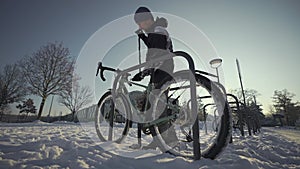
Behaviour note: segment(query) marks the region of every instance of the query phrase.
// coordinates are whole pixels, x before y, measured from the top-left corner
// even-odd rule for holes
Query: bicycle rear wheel
[[[162,85],[160,95],[165,94],[168,90],[168,103],[165,110],[176,114],[176,118],[163,125],[155,125],[152,131],[152,135],[159,144],[159,148],[164,152],[167,152],[171,154],[187,157],[193,157],[193,142],[192,127],[194,123],[199,123],[201,157],[213,159],[217,157],[228,144],[231,134],[231,115],[228,104],[224,95],[217,86],[206,77],[196,74],[195,78],[197,85],[197,100],[198,112],[191,112],[191,106],[189,84],[190,71],[181,71],[174,73],[172,81],[168,80],[162,81]],[[207,104],[211,104],[213,108],[211,111],[207,111],[205,117],[203,113],[203,107]],[[214,125],[216,127],[206,128],[204,123],[211,123],[211,125],[206,125],[206,126],[210,126]],[[199,121],[194,121],[198,115]],[[173,106],[167,106],[172,102]],[[174,105],[175,101],[177,105]],[[176,111],[176,106],[178,107]]]
[[[123,141],[127,134],[129,129],[129,116],[127,106],[122,97],[121,96],[116,98],[117,104],[118,104],[117,109],[113,100],[113,99],[111,91],[108,91],[101,97],[97,105],[95,116],[95,125],[96,131],[98,136],[101,141],[113,141],[117,143],[121,143]]]

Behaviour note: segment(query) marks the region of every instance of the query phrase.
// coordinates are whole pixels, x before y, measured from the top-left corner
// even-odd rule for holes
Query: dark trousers
[[[159,125],[158,127],[161,134],[163,138],[166,142],[167,144],[176,141],[178,141],[178,139],[176,135],[175,130],[171,123],[172,122],[166,122],[164,123]],[[150,82],[155,84],[155,89],[160,89],[165,81],[166,80],[172,80],[172,76],[168,73],[162,70],[158,69],[157,68],[151,77]],[[160,118],[166,117],[168,116],[170,112],[166,108],[162,114],[161,113]],[[168,97],[168,91],[165,92],[166,97]]]

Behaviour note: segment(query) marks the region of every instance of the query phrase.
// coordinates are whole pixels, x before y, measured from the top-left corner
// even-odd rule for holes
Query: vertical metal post
[[[244,110],[247,111],[247,108],[245,95],[242,81],[240,67],[238,59],[236,59],[236,63],[237,65],[239,78],[242,92],[243,99],[244,105]],[[247,116],[247,124],[249,135],[251,136],[250,124],[249,123],[249,119]],[[248,114],[248,112],[245,113]]]
[[[138,123],[138,134],[137,132],[138,136],[138,144],[141,148],[142,143],[141,142],[141,136],[142,132],[141,134],[142,126],[142,124]]]
[[[207,126],[206,119],[207,119],[206,114],[206,104],[203,108],[204,118],[204,122],[205,132],[206,136],[208,134],[207,130]]]
[[[114,117],[115,107],[112,99],[111,102],[111,111],[109,113],[109,130],[108,137],[108,141],[112,141],[113,133],[113,123]]]
[[[219,84],[220,83],[219,76],[218,67],[216,67],[217,80]]]
[[[193,146],[194,160],[199,160],[201,156],[199,136],[200,132],[199,134],[199,129],[198,116],[196,116],[196,119],[192,129],[193,129]]]
[[[197,110],[197,106],[196,89],[195,70],[195,66],[191,56],[186,53],[181,51],[176,51],[178,52],[174,52],[175,55],[184,57],[188,62],[189,66],[189,70],[191,71],[190,76],[190,86],[191,104],[191,111],[196,114],[195,121],[192,128],[193,130],[193,148],[194,160],[199,160],[201,156],[200,148],[200,144],[199,137],[200,137],[199,130],[199,120]]]
[[[141,46],[140,39],[142,38],[138,37],[138,45],[139,59],[139,66],[141,63]],[[141,68],[139,68],[139,72],[141,72]]]
[[[195,122],[192,128],[193,130],[193,146],[194,160],[199,160],[201,156],[200,143],[199,123],[199,119],[197,111],[198,110],[197,107],[196,88],[196,84],[195,73],[194,61],[193,63],[192,58],[189,62],[189,67],[191,72],[190,77],[190,85],[191,103],[191,108],[192,112],[196,114]]]
[[[245,95],[243,87],[242,79],[241,74],[240,67],[238,59],[236,59],[236,61],[238,72],[240,83],[243,97],[243,101],[246,108],[246,102]]]

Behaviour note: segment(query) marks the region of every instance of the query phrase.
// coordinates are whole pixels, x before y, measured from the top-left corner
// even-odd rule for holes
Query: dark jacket
[[[147,54],[146,57],[146,61],[159,58],[159,57],[166,56],[171,58],[167,60],[166,60],[162,62],[151,65],[151,68],[159,69],[164,71],[170,74],[171,73],[173,72],[174,66],[173,59],[171,59],[173,48],[172,41],[166,29],[166,28],[168,24],[166,19],[164,18],[156,18],[156,20],[152,26],[147,30],[145,30],[147,36],[143,33],[139,34],[139,36],[143,41],[148,48]]]

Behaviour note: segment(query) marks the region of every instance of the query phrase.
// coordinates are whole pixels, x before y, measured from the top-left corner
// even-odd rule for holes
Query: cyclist
[[[155,21],[151,12],[148,8],[144,7],[140,7],[135,11],[134,19],[139,28],[136,32],[138,36],[142,39],[144,43],[148,48],[146,56],[146,61],[156,59],[163,56],[169,57],[171,58],[163,61],[147,67],[142,71],[134,76],[132,80],[135,81],[140,81],[146,76],[151,74],[150,83],[154,84],[155,89],[160,89],[161,85],[163,85],[159,83],[166,78],[171,80],[174,67],[173,59],[171,57],[173,51],[173,47],[171,39],[166,28],[168,24],[166,19],[157,17]],[[170,122],[168,122],[159,126],[159,130],[167,144],[170,143],[175,142],[178,140],[176,136],[174,128],[169,126],[171,126]],[[149,145],[142,147],[145,149],[149,149],[156,148],[157,144],[153,140]],[[166,109],[160,117],[164,117],[168,115]]]

